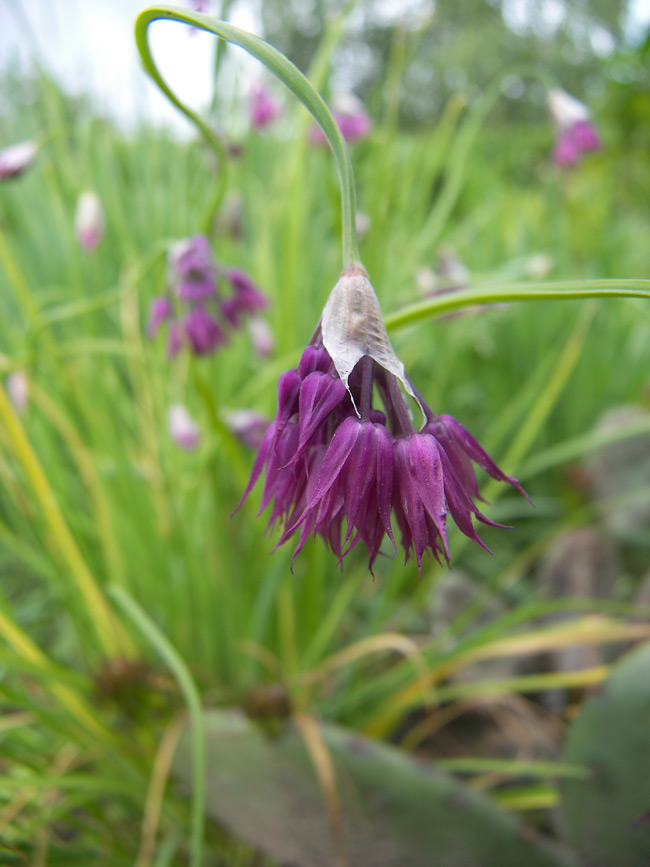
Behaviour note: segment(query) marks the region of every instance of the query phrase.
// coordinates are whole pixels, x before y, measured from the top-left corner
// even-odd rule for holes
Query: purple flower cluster
[[[260,514],[270,506],[269,529],[280,523],[282,531],[278,546],[297,536],[294,560],[311,536],[320,535],[336,554],[340,566],[345,555],[362,542],[368,550],[370,571],[386,536],[396,553],[393,520],[399,530],[407,562],[413,553],[420,571],[425,551],[449,559],[446,525],[448,513],[465,535],[486,547],[476,532],[472,519],[497,527],[475,505],[480,498],[473,463],[479,465],[493,478],[507,482],[526,495],[516,479],[503,473],[466,429],[452,416],[434,414],[418,394],[415,398],[426,415],[423,426],[417,431],[405,402],[401,380],[388,369],[394,363],[385,351],[386,365],[366,354],[354,365],[348,378],[342,378],[337,364],[323,344],[325,317],[297,367],[279,377],[277,414],[263,438],[241,506],[265,469],[265,479]],[[374,395],[379,395],[383,409],[373,406]]]
[[[547,107],[556,131],[556,141],[553,153],[553,160],[560,168],[569,168],[578,164],[584,153],[600,150],[601,144],[600,137],[593,123],[588,109],[585,105],[563,90],[555,89],[548,92],[547,99]]]
[[[211,355],[225,344],[229,330],[240,330],[245,319],[269,307],[268,300],[242,270],[222,268],[215,263],[209,243],[204,236],[198,235],[179,242],[171,249],[168,258],[169,284],[170,290],[167,295],[154,298],[151,304],[147,332],[151,338],[155,338],[163,323],[168,322],[168,354],[172,358],[186,345],[195,356]],[[222,290],[224,283],[230,291],[225,295]]]

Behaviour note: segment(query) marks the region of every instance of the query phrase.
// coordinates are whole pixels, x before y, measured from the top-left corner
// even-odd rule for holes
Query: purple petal
[[[151,303],[147,328],[147,335],[153,339],[158,332],[163,322],[169,319],[173,314],[173,308],[170,300],[163,296],[154,298]]]
[[[329,415],[334,409],[345,397],[347,392],[344,383],[339,379],[333,377],[329,374],[315,372],[308,375],[302,383],[300,390],[299,409],[300,437],[297,451],[294,460],[301,455],[316,432],[324,423]]]
[[[460,446],[467,455],[487,472],[495,480],[504,481],[512,485],[530,502],[530,498],[516,478],[503,473],[487,453],[463,426],[454,418],[444,414],[440,419],[450,432],[456,444]]]

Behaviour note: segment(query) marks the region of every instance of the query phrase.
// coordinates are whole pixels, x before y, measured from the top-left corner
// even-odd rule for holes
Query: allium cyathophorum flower
[[[229,332],[240,330],[247,319],[268,308],[269,302],[261,291],[243,271],[220,266],[214,260],[209,243],[204,236],[198,235],[179,242],[171,248],[168,258],[168,281],[170,289],[167,295],[154,298],[151,304],[147,332],[153,339],[164,323],[168,323],[168,355],[173,358],[183,347],[188,347],[195,356],[204,356],[213,354],[226,343]]]
[[[599,134],[591,119],[590,113],[587,106],[566,92],[560,89],[553,89],[548,92],[547,99],[547,107],[555,129],[556,141],[553,153],[553,160],[559,167],[564,168],[575,166],[580,160],[584,153],[599,150],[601,146]]]
[[[343,136],[348,143],[354,143],[368,136],[372,129],[372,121],[363,104],[357,97],[349,93],[342,93],[334,96],[331,104],[332,114]],[[309,140],[313,144],[326,144],[327,140],[322,130],[317,125],[310,128]]]
[[[35,141],[28,140],[0,149],[0,181],[16,178],[23,174],[35,161],[39,148]]]
[[[425,551],[449,559],[446,523],[449,514],[463,533],[486,548],[476,531],[473,520],[499,527],[483,515],[476,504],[480,497],[473,464],[482,467],[492,478],[509,483],[526,496],[517,480],[503,473],[470,433],[452,416],[435,414],[412,386],[388,339],[377,298],[365,272],[356,266],[346,270],[330,295],[314,337],[303,353],[298,367],[282,374],[278,383],[278,411],[262,442],[239,508],[265,470],[265,479],[260,514],[270,506],[269,529],[279,523],[282,531],[278,545],[296,538],[295,558],[311,536],[321,535],[342,564],[343,557],[361,542],[368,548],[370,570],[386,537],[396,554],[394,523],[398,528],[407,561],[414,554],[420,572]],[[418,403],[425,419],[416,429],[406,400]],[[374,404],[378,396],[382,409]]]

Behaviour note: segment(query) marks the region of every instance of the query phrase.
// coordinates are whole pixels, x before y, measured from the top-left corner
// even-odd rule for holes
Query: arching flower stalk
[[[472,519],[496,527],[476,506],[480,497],[473,463],[479,465],[493,478],[507,482],[526,495],[516,479],[503,473],[466,429],[454,417],[435,414],[411,384],[386,332],[377,298],[364,269],[357,265],[346,268],[330,295],[317,328],[297,367],[279,377],[277,416],[264,436],[242,503],[265,470],[265,479],[260,514],[270,506],[269,528],[281,524],[280,545],[296,537],[295,558],[311,536],[320,535],[335,553],[341,566],[344,556],[362,542],[367,548],[371,570],[386,536],[396,554],[393,520],[399,530],[406,561],[414,554],[420,572],[425,551],[448,560],[447,519],[449,514],[463,533],[483,546]],[[407,405],[409,399],[420,407],[424,419],[417,428]]]

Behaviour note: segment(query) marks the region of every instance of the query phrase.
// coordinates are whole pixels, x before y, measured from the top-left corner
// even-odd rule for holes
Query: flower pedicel
[[[278,383],[278,411],[262,442],[240,507],[265,469],[265,480],[260,513],[270,507],[269,528],[280,522],[282,531],[278,546],[296,536],[295,558],[311,536],[321,535],[340,561],[361,542],[368,548],[370,570],[387,536],[396,554],[393,519],[399,528],[406,561],[414,553],[420,572],[425,551],[449,560],[446,525],[448,513],[463,533],[485,547],[471,520],[498,527],[481,513],[475,502],[480,499],[473,463],[483,468],[491,477],[509,483],[526,495],[516,479],[503,473],[466,429],[452,416],[437,416],[413,387],[389,341],[376,295],[363,267],[354,264],[345,269],[329,297],[314,336],[303,353],[298,368],[283,373]],[[425,418],[416,430],[404,394],[417,403]],[[383,409],[375,407],[375,395],[379,396]]]

